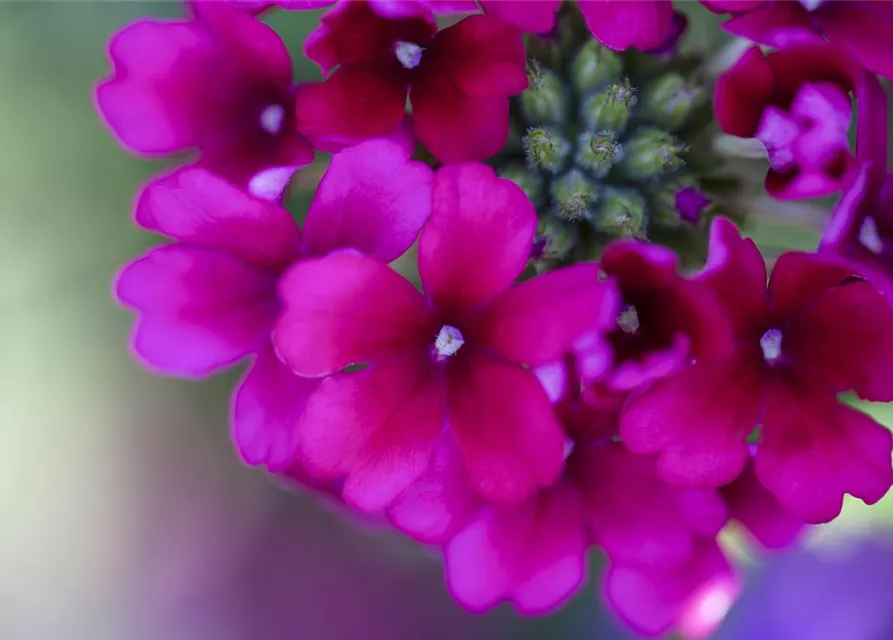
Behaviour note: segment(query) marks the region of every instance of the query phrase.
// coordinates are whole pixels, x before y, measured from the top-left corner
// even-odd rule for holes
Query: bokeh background
[[[336,640],[365,637],[392,640],[628,639],[599,603],[592,584],[561,612],[549,618],[522,621],[506,608],[478,617],[455,606],[444,589],[437,559],[380,527],[348,520],[338,509],[304,493],[274,484],[261,472],[243,467],[232,449],[227,428],[228,392],[241,370],[199,384],[154,377],[138,368],[126,349],[130,317],[111,300],[110,284],[118,267],[157,241],[130,224],[134,192],[163,165],[133,158],[118,148],[93,114],[92,85],[107,72],[105,44],[111,32],[140,15],[176,16],[181,10],[176,2],[0,2],[0,455],[0,639],[95,640]],[[810,532],[806,545],[822,554],[867,535],[890,540],[893,498],[871,509],[850,502],[838,523]],[[836,610],[845,622],[840,640],[893,640],[893,625],[872,636],[850,635],[864,613],[839,595],[869,569],[893,576],[891,565],[874,562],[870,557],[809,606],[814,612]],[[269,18],[295,54],[297,77],[314,78],[317,73],[299,54],[316,14],[276,14]],[[817,236],[806,229],[759,226],[756,233],[765,246],[810,246]],[[746,631],[754,617],[734,611],[716,638],[810,640],[818,635],[774,635]],[[747,575],[794,560],[756,558],[733,530],[728,545]],[[799,582],[786,583],[770,572],[754,578],[750,594],[800,592]],[[882,580],[871,583],[872,607],[893,617],[893,585]],[[692,36],[713,44],[723,37],[710,22],[695,22]],[[893,410],[875,406],[871,411],[893,424]],[[319,168],[310,168],[305,178],[311,183]]]

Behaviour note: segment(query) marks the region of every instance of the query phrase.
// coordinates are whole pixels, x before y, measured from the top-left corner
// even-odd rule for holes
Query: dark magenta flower
[[[882,162],[886,157],[886,97],[875,76],[866,71],[840,48],[821,43],[797,45],[765,55],[755,46],[718,79],[714,99],[717,121],[725,132],[742,137],[756,137],[764,143],[769,155],[770,167],[765,184],[767,192],[775,198],[786,200],[830,195],[841,190],[853,179],[858,164],[849,149],[848,133],[852,116],[852,93],[858,104],[858,126],[857,157],[860,162]]]
[[[273,471],[283,471],[295,461],[294,429],[307,396],[318,382],[296,376],[279,362],[270,343],[270,332],[280,308],[275,287],[283,271],[294,262],[348,246],[387,261],[396,258],[411,245],[430,211],[432,172],[424,164],[409,161],[407,149],[391,141],[370,141],[335,156],[317,191],[301,234],[290,214],[275,203],[256,198],[202,168],[187,167],[151,183],[141,195],[135,221],[143,228],[171,237],[175,242],[155,249],[124,267],[116,282],[118,300],[140,314],[133,333],[133,350],[142,363],[157,373],[192,378],[205,377],[249,356],[254,362],[234,393],[232,413],[233,436],[245,462],[266,465]]]
[[[728,32],[764,45],[781,48],[796,44],[821,42],[825,39],[845,50],[868,69],[888,78],[893,78],[893,49],[889,46],[893,37],[893,3],[888,0],[801,0],[797,1],[775,0],[701,0],[707,8],[718,13],[732,12],[734,16],[722,25]]]
[[[433,212],[419,239],[419,269],[425,296],[381,261],[348,251],[297,264],[284,276],[279,289],[286,307],[274,330],[274,343],[283,360],[299,375],[314,377],[329,376],[311,397],[299,428],[301,459],[312,475],[334,479],[345,475],[344,500],[368,512],[382,508],[426,470],[436,443],[445,432],[460,450],[475,490],[496,501],[519,502],[556,480],[563,464],[565,439],[548,399],[529,367],[557,360],[599,315],[605,287],[598,282],[596,264],[582,264],[552,272],[511,287],[528,262],[536,225],[536,213],[523,191],[482,164],[465,164],[442,167],[435,179]],[[347,365],[372,363],[360,371],[342,372]]]
[[[192,3],[194,18],[170,21],[142,19],[120,30],[109,43],[109,55],[114,66],[113,74],[96,88],[98,111],[123,145],[135,153],[158,156],[196,149],[200,165],[238,185],[252,188],[255,178],[264,183],[257,188],[258,195],[277,197],[295,169],[313,161],[313,150],[305,138],[296,132],[294,114],[295,97],[290,56],[275,31],[245,12],[217,3]]]
[[[439,32],[431,13],[390,20],[379,15],[364,1],[341,3],[322,17],[322,24],[306,40],[305,53],[326,72],[338,67],[325,82],[300,86],[297,105],[297,128],[322,148],[333,150],[366,138],[390,134],[404,117],[408,91],[417,137],[435,157],[444,162],[483,159],[497,153],[506,142],[509,128],[509,97],[523,91],[528,85],[522,36],[515,28],[495,18],[482,15],[471,16]]]
[[[758,424],[759,443],[754,461],[756,475],[787,511],[810,523],[828,522],[839,514],[844,493],[851,494],[870,504],[882,498],[893,482],[890,432],[867,416],[837,401],[837,393],[853,390],[863,399],[889,401],[893,396],[893,312],[883,294],[845,265],[819,255],[795,252],[784,253],[776,263],[767,289],[766,267],[753,242],[741,238],[732,223],[718,218],[712,227],[710,260],[699,280],[710,285],[722,301],[735,327],[736,346],[732,352],[699,359],[673,376],[665,378],[627,404],[621,418],[621,438],[633,452],[661,454],[659,469],[664,480],[692,486],[711,487],[723,486],[738,477],[750,459],[747,441]]]

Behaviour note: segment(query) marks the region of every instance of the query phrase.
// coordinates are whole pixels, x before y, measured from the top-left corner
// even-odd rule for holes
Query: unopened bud
[[[600,178],[606,176],[614,165],[623,157],[623,148],[612,131],[604,131],[596,134],[582,134],[578,142],[577,163],[591,170],[595,176]]]
[[[697,181],[692,175],[684,175],[673,178],[666,182],[662,183],[649,193],[649,220],[660,227],[669,228],[678,228],[688,215],[694,213],[696,221],[698,214],[703,207],[690,200],[689,194],[700,193],[697,188]],[[679,194],[681,194],[682,211],[679,207]],[[686,211],[684,216],[682,210]]]
[[[591,217],[591,207],[596,201],[598,197],[597,189],[585,175],[578,170],[574,169],[551,183],[551,196],[557,207],[557,214],[562,220],[575,221]]]
[[[642,92],[640,106],[643,114],[649,117],[654,123],[672,130],[677,129],[683,125],[694,110],[703,103],[706,95],[702,88],[690,85],[679,73],[669,73],[659,77],[647,85]]]
[[[569,258],[576,244],[577,232],[572,226],[551,216],[540,218],[534,242],[534,249],[531,253],[531,257],[534,261],[534,266],[539,273],[551,267],[556,266]]]
[[[529,129],[523,141],[525,153],[529,166],[553,173],[559,172],[563,167],[570,150],[570,145],[563,137],[553,130],[537,127]]]
[[[594,223],[596,228],[614,237],[640,237],[644,234],[645,216],[645,203],[640,195],[630,192],[615,192],[605,195],[595,212]]]
[[[627,78],[612,85],[584,102],[582,116],[591,128],[598,130],[611,130],[619,133],[625,128],[631,114],[631,110],[636,102],[635,90]]]
[[[620,164],[623,171],[628,177],[638,180],[645,180],[667,174],[684,166],[685,162],[682,156],[687,150],[686,146],[673,135],[657,128],[640,128],[624,145],[624,157]]]
[[[606,84],[617,81],[621,76],[623,69],[623,62],[617,53],[593,39],[589,39],[587,43],[583,46],[573,60],[570,67],[571,80],[576,90],[584,94],[592,92]]]
[[[545,179],[541,175],[536,175],[521,163],[514,163],[502,169],[499,173],[500,177],[505,178],[513,182],[524,191],[534,206],[538,206],[544,194],[543,189]]]
[[[565,119],[568,105],[567,92],[560,78],[554,73],[541,67],[534,60],[528,67],[529,88],[520,95],[521,107],[524,115],[529,122],[537,124],[560,123]]]

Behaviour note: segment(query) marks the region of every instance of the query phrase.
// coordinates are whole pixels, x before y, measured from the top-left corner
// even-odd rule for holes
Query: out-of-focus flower
[[[728,32],[761,44],[782,48],[796,44],[821,42],[826,39],[844,49],[868,69],[888,78],[893,78],[893,49],[889,46],[893,35],[893,3],[888,0],[801,0],[797,1],[777,0],[702,0],[703,5],[718,13],[730,12],[734,16],[722,25]]]
[[[509,97],[527,88],[524,45],[519,31],[496,18],[476,14],[438,32],[431,13],[395,19],[384,18],[373,11],[367,2],[358,1],[340,4],[322,17],[322,25],[310,35],[305,45],[306,54],[326,72],[338,67],[326,81],[299,87],[297,107],[297,128],[322,148],[331,150],[371,137],[390,134],[403,118],[409,93],[417,137],[434,156],[442,162],[483,159],[497,152],[507,140],[509,123]]]
[[[200,165],[245,188],[259,174],[267,174],[266,189],[260,195],[278,197],[292,173],[313,160],[312,146],[295,130],[295,89],[292,83],[292,64],[285,46],[274,31],[245,12],[217,3],[192,3],[193,19],[169,21],[142,19],[124,28],[112,38],[108,51],[114,67],[113,75],[99,84],[95,93],[99,112],[123,145],[135,153],[158,156],[195,148]],[[271,189],[269,176],[278,175],[277,185]]]
[[[516,503],[554,482],[562,467],[565,439],[548,400],[532,372],[524,368],[557,360],[599,317],[607,285],[598,282],[595,264],[583,264],[555,271],[510,288],[527,263],[537,222],[532,205],[520,189],[482,164],[463,164],[441,168],[435,179],[433,212],[419,239],[419,268],[425,296],[386,265],[371,258],[347,252],[297,264],[284,277],[279,289],[286,307],[273,332],[277,351],[292,370],[303,376],[328,376],[311,398],[298,429],[302,462],[314,476],[334,479],[345,475],[344,500],[365,511],[383,508],[427,469],[435,444],[449,424],[447,436],[457,443],[474,487],[488,499]],[[362,371],[342,372],[347,365],[372,363]]]
[[[289,213],[276,204],[253,197],[205,169],[188,167],[151,183],[141,195],[135,221],[142,227],[171,237],[175,242],[155,249],[126,266],[118,277],[115,290],[121,303],[140,313],[133,335],[133,350],[146,366],[162,374],[202,378],[251,355],[253,363],[234,393],[232,412],[233,437],[244,460],[250,464],[265,464],[273,471],[283,471],[293,464],[296,454],[295,425],[303,410],[304,402],[318,381],[298,377],[280,363],[270,342],[270,331],[280,309],[276,289],[281,273],[295,261],[347,247],[390,261],[410,247],[430,210],[432,172],[426,165],[408,160],[406,148],[391,141],[370,141],[335,156],[317,191],[304,225],[303,237]]]
[[[785,200],[829,195],[838,192],[853,180],[858,164],[849,150],[848,133],[852,116],[852,92],[858,104],[858,128],[857,157],[860,162],[883,162],[886,156],[886,97],[875,76],[866,71],[840,48],[822,43],[797,45],[765,55],[757,46],[751,49],[717,81],[714,103],[718,124],[728,133],[742,137],[756,137],[764,143],[769,155],[770,167],[765,184],[767,192],[776,198]]]
[[[849,493],[870,504],[880,500],[893,482],[891,463],[893,435],[871,418],[838,402],[837,393],[853,390],[863,399],[882,401],[893,399],[893,311],[881,293],[847,266],[815,254],[791,252],[779,257],[766,290],[766,267],[753,242],[741,238],[732,224],[719,218],[712,228],[710,261],[700,280],[712,285],[734,323],[737,345],[730,355],[701,359],[673,376],[661,380],[626,406],[621,419],[621,437],[630,450],[642,453],[662,452],[658,470],[666,480],[693,486],[723,486],[738,477],[751,457],[746,442],[759,423],[759,443],[755,459],[756,476],[787,510],[809,523],[828,522],[839,514],[844,494]]]

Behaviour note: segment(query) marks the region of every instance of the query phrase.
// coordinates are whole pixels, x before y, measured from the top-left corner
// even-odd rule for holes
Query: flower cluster
[[[737,580],[716,536],[734,518],[766,549],[792,545],[804,525],[834,520],[846,493],[873,504],[893,485],[891,432],[838,398],[849,391],[867,401],[893,401],[893,181],[887,174],[886,96],[875,74],[892,75],[893,2],[703,1],[710,11],[733,13],[724,28],[775,49],[751,48],[717,78],[706,55],[679,49],[686,22],[668,0],[479,0],[306,0],[193,2],[179,20],[140,19],[114,35],[108,48],[114,69],[96,90],[97,110],[123,146],[153,157],[194,150],[190,162],[146,184],[135,207],[135,224],[171,240],[124,266],[114,286],[119,302],[137,313],[132,350],[145,367],[163,375],[200,379],[244,361],[249,367],[232,395],[231,435],[243,462],[291,478],[442,552],[448,588],[467,609],[480,612],[506,601],[526,615],[554,611],[586,581],[588,552],[597,547],[607,560],[604,591],[613,610],[635,630],[653,636],[675,629],[699,638],[717,621],[697,616],[702,599],[734,596]],[[748,222],[737,198],[745,186],[714,140],[715,124],[728,136],[757,139],[769,157],[765,191],[778,200],[840,195],[817,252],[785,252],[768,263],[736,225]],[[263,19],[266,11],[326,8],[303,50],[323,71],[322,81],[294,84],[288,49]],[[294,171],[314,161],[315,151],[332,155],[300,227],[286,207]],[[856,145],[848,139],[855,113]]]

